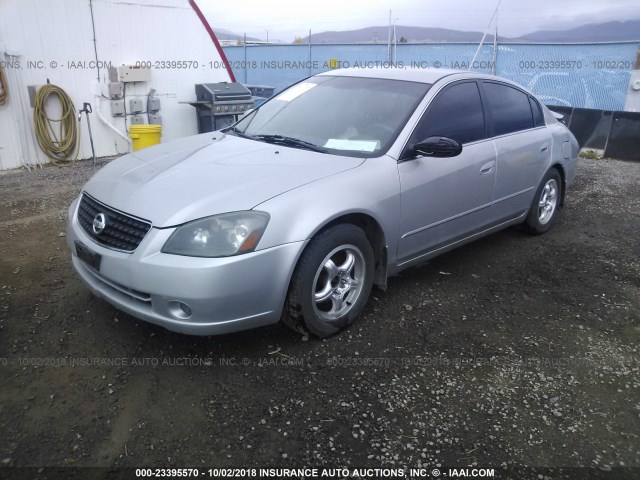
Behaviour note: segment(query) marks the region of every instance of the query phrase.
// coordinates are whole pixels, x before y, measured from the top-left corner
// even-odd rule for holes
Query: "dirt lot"
[[[185,337],[133,319],[90,295],[73,274],[65,241],[66,208],[97,166],[85,161],[69,169],[0,174],[0,461],[2,466],[257,467],[403,467],[447,468],[474,466],[512,470],[517,467],[591,467],[578,471],[581,479],[601,475],[614,468],[610,478],[639,478],[640,470],[614,467],[640,467],[640,163],[581,159],[578,177],[555,229],[541,237],[532,237],[511,229],[466,246],[391,280],[387,292],[376,292],[364,314],[347,332],[324,341],[309,340],[278,326],[218,337]]]

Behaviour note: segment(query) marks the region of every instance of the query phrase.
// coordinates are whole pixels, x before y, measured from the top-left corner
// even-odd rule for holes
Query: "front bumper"
[[[279,322],[292,271],[306,242],[295,242],[238,256],[222,258],[198,258],[160,253],[162,247],[175,229],[151,229],[134,252],[129,254],[108,249],[94,242],[83,230],[76,219],[77,201],[70,207],[67,234],[73,265],[80,278],[93,293],[123,311],[135,317],[180,333],[199,335],[223,334]],[[74,241],[79,241],[101,257],[100,271],[96,271],[78,258]],[[191,315],[176,307],[178,301],[187,305]]]

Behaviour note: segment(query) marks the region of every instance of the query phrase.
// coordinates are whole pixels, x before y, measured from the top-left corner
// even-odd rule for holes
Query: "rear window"
[[[544,117],[541,108],[539,104],[536,100],[529,96],[529,100],[533,116],[534,127],[545,126]]]
[[[506,85],[488,82],[484,82],[484,89],[492,112],[494,132],[494,136],[498,136],[531,128],[534,126],[532,111],[528,95],[515,88]]]

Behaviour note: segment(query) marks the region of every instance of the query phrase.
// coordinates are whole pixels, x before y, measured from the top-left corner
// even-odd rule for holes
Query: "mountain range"
[[[575,42],[640,41],[640,20],[621,21],[588,24],[565,30],[539,30],[513,39],[498,35],[498,41],[502,43],[511,42],[531,42],[535,43],[554,42]],[[396,35],[399,41],[404,38],[408,43],[453,42],[479,42],[483,36],[482,32],[425,27],[396,25]],[[388,26],[375,26],[355,30],[343,31],[329,31],[311,34],[311,40],[312,44],[325,43],[388,43]],[[484,42],[493,42],[493,35],[488,34]],[[303,37],[301,43],[308,43],[308,37]]]
[[[215,28],[214,30],[216,37],[220,40],[235,41],[243,39],[243,34],[237,34],[231,31],[224,29],[219,28]],[[246,36],[246,40],[249,42],[259,41],[258,38]]]
[[[540,30],[523,36],[520,38],[527,41],[540,42],[580,42],[629,41],[636,41],[640,40],[640,20],[631,20],[623,22],[616,21],[599,24],[595,23],[579,26],[572,29],[559,31],[557,30]]]

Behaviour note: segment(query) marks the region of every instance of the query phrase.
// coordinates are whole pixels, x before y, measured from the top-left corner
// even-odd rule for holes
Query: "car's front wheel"
[[[528,231],[533,234],[542,234],[549,230],[555,221],[561,204],[562,192],[562,181],[559,173],[554,167],[546,173],[538,188],[525,223]]]
[[[363,309],[371,292],[373,281],[374,257],[372,248],[363,230],[355,225],[339,224],[322,232],[312,239],[301,256],[293,275],[283,315],[283,322],[298,331],[308,331],[319,337],[324,338],[336,333],[353,322]]]

